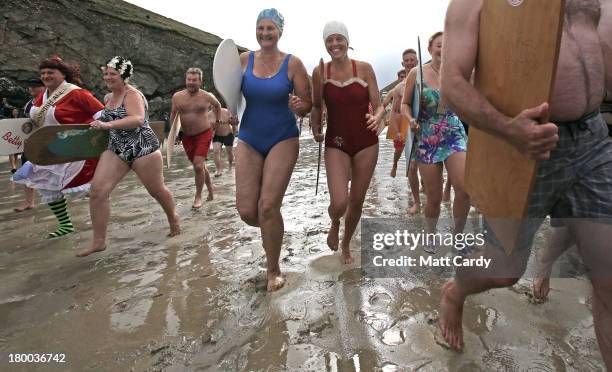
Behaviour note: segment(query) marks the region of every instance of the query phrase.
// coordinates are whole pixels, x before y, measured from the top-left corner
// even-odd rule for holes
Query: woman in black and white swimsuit
[[[105,108],[98,119],[91,123],[92,128],[109,130],[109,147],[101,156],[92,183],[90,194],[90,211],[93,228],[93,243],[77,255],[81,257],[106,249],[106,233],[110,210],[109,195],[122,178],[131,170],[135,172],[150,195],[154,197],[162,207],[167,216],[170,227],[170,237],[180,233],[179,218],[175,211],[175,203],[171,193],[164,183],[162,157],[158,140],[148,123],[148,112],[146,99],[138,90],[127,83],[133,72],[133,67],[130,61],[118,56],[111,59],[103,68],[105,84],[112,91],[105,98]]]

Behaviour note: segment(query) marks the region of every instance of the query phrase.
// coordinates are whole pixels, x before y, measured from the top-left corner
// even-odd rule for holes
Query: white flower
[[[116,68],[117,64],[119,63],[119,59],[117,57],[113,57],[107,64],[107,67]]]
[[[127,60],[123,59],[121,59],[117,56],[115,56],[107,63],[107,67],[110,67],[116,69],[122,77],[127,78],[131,77],[133,74],[133,66],[131,62]],[[128,69],[128,67],[130,68],[129,75],[124,77],[124,75]]]

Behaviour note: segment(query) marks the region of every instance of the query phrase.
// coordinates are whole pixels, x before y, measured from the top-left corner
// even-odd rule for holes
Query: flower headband
[[[115,56],[110,60],[106,63],[106,67],[111,67],[118,71],[122,79],[125,80],[129,79],[133,74],[133,67],[132,62],[120,56]]]

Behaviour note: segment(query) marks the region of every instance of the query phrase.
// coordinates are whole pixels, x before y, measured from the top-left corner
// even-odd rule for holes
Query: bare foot
[[[20,207],[14,208],[14,211],[18,213],[23,212],[27,210],[34,209],[34,206],[32,205],[25,205]]]
[[[339,236],[338,238],[339,232],[340,222],[339,220],[337,221],[332,221],[332,224],[328,233],[327,242],[328,247],[333,251],[337,251],[338,250],[339,240]]]
[[[180,224],[180,219],[179,217],[176,213],[173,218],[169,221],[170,227],[170,233],[166,236],[171,237],[176,236],[180,234],[181,233]]]
[[[192,206],[192,209],[200,209],[202,206],[202,201],[200,196],[196,196],[194,200],[194,202]]]
[[[280,289],[284,286],[285,282],[285,280],[282,276],[279,269],[279,271],[273,272],[268,272],[267,275],[267,290],[268,292],[272,292],[276,291]]]
[[[395,166],[393,166],[391,170],[390,175],[391,177],[395,178],[396,176],[397,167]]]
[[[211,190],[208,194],[206,201],[212,201],[213,199],[213,193]]]
[[[104,246],[100,247],[95,247],[93,246],[88,249],[82,251],[76,254],[76,257],[85,257],[90,255],[94,253],[104,251],[106,248],[105,244]]]
[[[412,206],[407,209],[407,213],[410,215],[412,215],[420,213],[420,203],[414,203]]]
[[[218,172],[214,174],[214,177],[218,177],[222,176],[222,173],[220,172]]]
[[[451,348],[460,351],[463,346],[462,323],[462,319],[463,303],[464,301],[457,292],[456,283],[452,280],[445,283],[442,289],[442,298],[440,304],[440,317],[438,323],[442,335]]]
[[[533,283],[533,296],[535,300],[543,301],[546,300],[548,295],[550,291],[550,276],[544,277],[538,277],[534,278]]]
[[[348,265],[352,264],[354,262],[354,258],[352,256],[350,251],[350,247],[344,247],[343,245],[342,250],[342,259],[341,259],[343,264]]]

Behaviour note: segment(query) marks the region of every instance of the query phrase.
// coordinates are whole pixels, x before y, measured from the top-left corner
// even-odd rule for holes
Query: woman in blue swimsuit
[[[252,226],[260,227],[267,260],[267,291],[274,291],[281,288],[284,284],[279,265],[280,252],[284,232],[283,219],[280,210],[283,198],[298,156],[299,148],[299,131],[295,115],[304,116],[311,110],[310,86],[306,70],[299,58],[278,50],[278,42],[283,32],[284,20],[281,14],[275,9],[264,9],[258,16],[256,26],[256,37],[261,49],[254,52],[245,52],[240,57],[243,71],[242,92],[246,100],[246,107],[243,115],[239,132],[239,140],[236,151],[236,206],[243,221]]]

